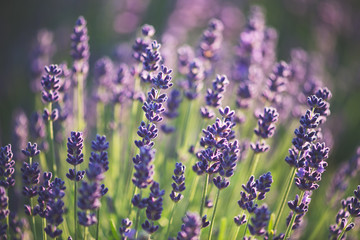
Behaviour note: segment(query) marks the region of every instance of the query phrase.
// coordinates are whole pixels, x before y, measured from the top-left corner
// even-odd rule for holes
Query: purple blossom
[[[200,237],[200,232],[202,225],[202,221],[198,214],[196,213],[192,213],[188,212],[182,219],[183,223],[181,227],[181,231],[179,233],[178,231],[177,240],[182,240],[189,239],[193,240],[201,238]]]
[[[86,21],[83,16],[80,16],[77,20],[73,30],[73,32],[71,36],[71,55],[74,61],[73,66],[73,72],[75,73],[79,73],[84,75],[85,79],[88,73],[89,65],[88,61],[90,54],[88,40],[89,42],[88,29],[87,31]]]
[[[14,170],[15,161],[11,158],[13,158],[13,153],[11,149],[11,144],[9,144],[5,146],[0,148],[0,186],[1,186],[7,189],[15,184],[15,179],[13,176],[15,169]]]
[[[172,186],[173,189],[170,195],[171,200],[175,202],[176,202],[180,201],[183,197],[184,196],[180,193],[183,192],[185,189],[185,175],[184,177],[186,167],[180,162],[175,164],[174,175],[172,175],[173,182],[171,186]]]

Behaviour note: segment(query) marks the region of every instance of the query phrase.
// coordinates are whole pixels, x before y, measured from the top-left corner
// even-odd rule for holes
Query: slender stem
[[[282,201],[279,208],[278,209],[275,222],[274,225],[273,230],[276,231],[276,229],[279,223],[279,221],[281,217],[286,202],[292,186],[296,172],[296,168],[294,167],[292,167],[292,171],[290,172],[289,177],[286,188],[284,189],[286,189],[282,197]]]
[[[82,239],[86,240],[88,235],[88,227],[84,226],[84,238]]]
[[[74,180],[74,230],[75,240],[77,240],[77,182],[75,178]],[[77,174],[76,165],[74,165],[74,169],[75,175]]]
[[[77,102],[78,112],[77,116],[78,130],[81,131],[83,130],[83,117],[84,115],[83,96],[84,80],[83,75],[82,73],[78,73],[76,74],[77,80]]]
[[[194,183],[190,185],[191,191],[190,197],[189,199],[189,203],[191,203],[195,196],[195,194],[199,180],[200,177],[197,174],[195,177],[195,181]]]
[[[295,212],[293,212],[293,215],[289,224],[286,231],[284,239],[288,239],[288,237],[290,237],[293,226],[295,220],[297,215],[299,215]],[[300,202],[301,202],[305,192],[303,191],[302,191],[299,200],[300,198]]]
[[[37,236],[36,226],[35,217],[36,216],[32,215],[32,222],[34,235],[35,239],[38,239]],[[34,205],[33,202],[33,198],[31,198],[30,201],[30,206],[32,210]]]
[[[100,218],[100,206],[97,210],[97,219],[96,234],[96,240],[100,239],[99,238],[99,232]]]
[[[172,207],[170,218],[168,225],[167,231],[166,234],[166,238],[164,239],[168,239],[170,231],[170,228],[173,220],[173,216],[175,209],[175,202],[173,202]]]
[[[211,240],[212,236],[212,234],[215,218],[217,207],[219,199],[220,193],[220,188],[218,188],[217,196],[216,199],[214,208],[211,222],[210,226],[210,230],[208,238],[208,240]]]
[[[350,223],[346,225],[342,230],[338,238],[337,239],[337,240],[341,240],[343,236],[345,233],[345,231],[348,226],[351,222],[352,220],[352,216],[349,216],[348,221],[346,222]]]
[[[44,218],[42,219],[43,231],[46,227],[46,218]],[[47,236],[45,232],[44,230],[42,236],[43,236],[43,240],[47,240]]]
[[[259,161],[260,155],[260,153],[255,153],[254,151],[254,159],[252,163],[251,162],[251,167],[250,176],[254,175]]]
[[[209,174],[206,173],[206,179],[205,184],[203,189],[202,200],[200,208],[200,217],[204,216],[203,215],[203,211],[205,203],[207,189],[208,187],[209,178]]]

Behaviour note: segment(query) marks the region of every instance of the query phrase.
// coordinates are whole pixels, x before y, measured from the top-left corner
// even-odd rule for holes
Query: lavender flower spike
[[[1,239],[7,239],[7,231],[8,225],[4,221],[8,216],[10,212],[8,209],[8,197],[6,196],[6,192],[5,188],[1,186],[0,189],[0,235]]]
[[[202,223],[201,219],[197,213],[192,213],[188,212],[183,219],[182,218],[183,223],[181,227],[181,231],[179,233],[178,231],[177,239],[180,240],[188,240],[186,239],[196,240],[200,238],[200,232],[202,224]]]
[[[73,69],[74,73],[80,73],[86,76],[88,72],[89,67],[88,64],[88,60],[90,55],[88,42],[89,40],[86,24],[86,21],[83,16],[80,16],[77,20],[71,36],[71,55],[74,60],[74,64]]]
[[[13,175],[15,171],[14,167],[15,163],[16,162],[12,159],[13,157],[13,153],[11,149],[11,144],[10,144],[0,148],[0,186],[7,188],[11,187],[9,186],[14,186],[15,182]]]

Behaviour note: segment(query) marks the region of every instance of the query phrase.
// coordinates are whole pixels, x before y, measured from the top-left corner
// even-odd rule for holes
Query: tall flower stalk
[[[73,64],[73,82],[75,86],[74,99],[77,99],[77,127],[79,131],[84,131],[84,90],[85,80],[87,76],[89,68],[89,62],[88,64],[90,54],[89,49],[89,45],[88,43],[89,39],[87,30],[86,21],[82,15],[77,20],[71,36],[71,55],[74,61]]]
[[[67,178],[74,182],[74,204],[73,202],[74,210],[74,235],[75,239],[77,239],[78,231],[77,227],[78,223],[77,218],[77,193],[78,191],[77,186],[77,182],[81,181],[84,177],[85,171],[78,171],[77,169],[77,165],[81,164],[84,160],[84,156],[82,152],[83,146],[83,136],[81,132],[71,132],[71,135],[69,139],[68,137],[67,150],[67,157],[66,161],[74,167],[72,169],[70,168],[68,173],[66,174]]]

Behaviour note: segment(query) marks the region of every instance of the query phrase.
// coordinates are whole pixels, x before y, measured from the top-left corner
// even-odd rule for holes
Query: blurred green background
[[[30,90],[30,51],[39,29],[45,28],[54,32],[56,47],[54,62],[70,61],[70,43],[69,38],[74,24],[78,16],[82,15],[87,19],[90,37],[91,57],[91,67],[96,59],[105,55],[112,55],[116,45],[122,42],[132,41],[139,26],[146,22],[156,27],[159,37],[168,25],[168,18],[181,1],[169,0],[105,0],[51,1],[36,0],[32,1],[0,1],[0,84],[0,143],[3,145],[11,141],[13,112],[21,107],[29,116],[33,109],[33,104],[35,96]],[[221,16],[220,6],[239,6],[239,28],[234,30],[233,35],[238,37],[250,4],[258,4],[263,6],[266,11],[267,24],[277,29],[279,34],[278,59],[289,60],[290,50],[295,47],[300,47],[310,52],[318,52],[325,61],[327,73],[327,85],[333,91],[332,108],[332,115],[329,122],[331,127],[334,140],[330,161],[336,164],[329,164],[334,167],[341,161],[347,159],[354,153],[356,146],[360,144],[360,43],[360,2],[356,0],[328,1],[294,0],[268,1],[197,1],[214,7],[210,13],[215,17]],[[197,9],[199,3],[194,3],[193,7]],[[192,11],[191,7],[187,10]],[[180,20],[179,25],[183,24]]]

